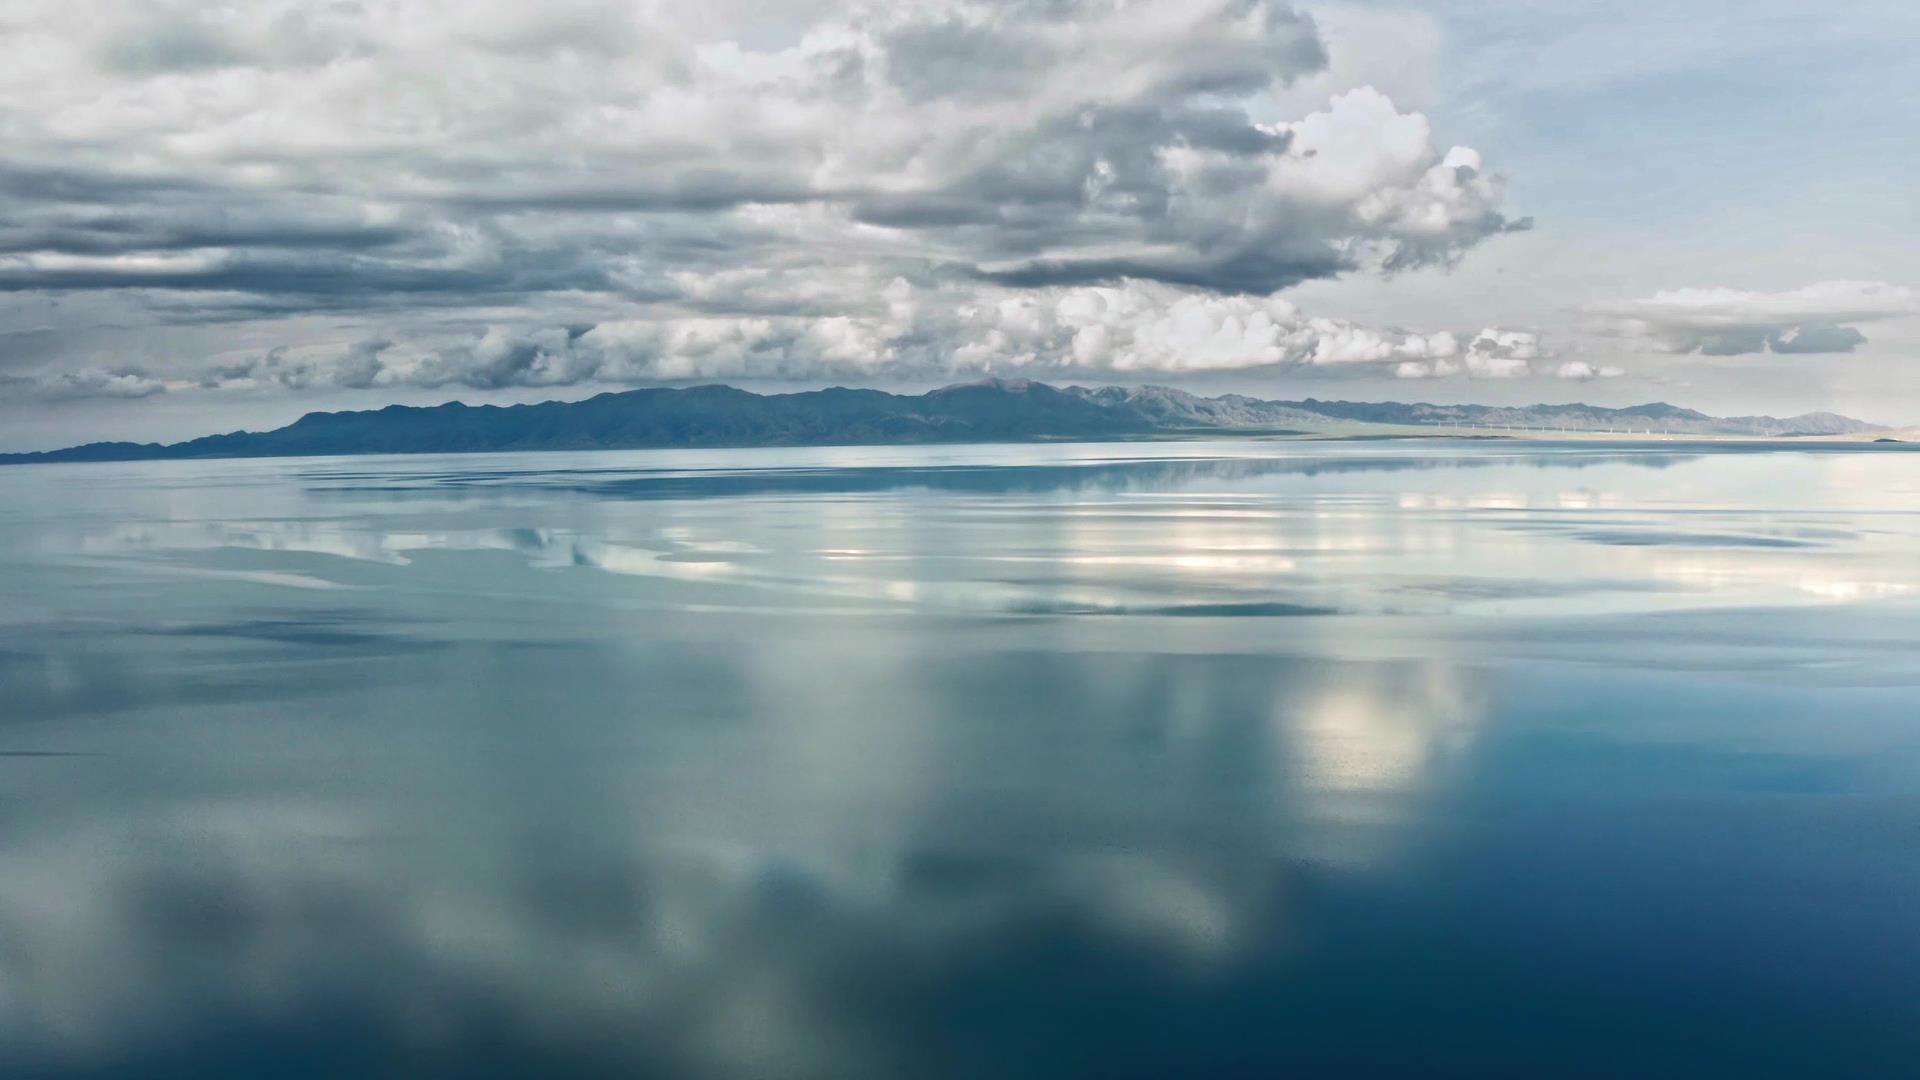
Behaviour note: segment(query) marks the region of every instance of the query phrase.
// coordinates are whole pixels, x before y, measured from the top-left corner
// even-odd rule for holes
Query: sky
[[[813,0],[249,0],[0,0],[0,450],[41,449],[102,438],[163,439],[282,424],[315,409],[582,397],[632,387],[722,381],[770,392],[838,384],[915,390],[989,375],[1364,400],[1674,402],[1721,414],[1834,410],[1889,424],[1920,424],[1920,124],[1920,4],[1459,0],[1410,5],[1209,0],[917,0],[873,5]]]

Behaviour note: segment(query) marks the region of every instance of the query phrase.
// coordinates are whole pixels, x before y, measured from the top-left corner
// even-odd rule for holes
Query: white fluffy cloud
[[[1545,347],[1541,335],[1535,332],[1486,327],[1473,337],[1458,353],[1440,354],[1426,360],[1407,360],[1394,367],[1396,377],[1407,379],[1443,378],[1461,375],[1477,379],[1508,379],[1547,374],[1562,378],[1578,378],[1571,363],[1554,368],[1541,366],[1553,356]],[[1616,374],[1618,369],[1607,369]]]
[[[1283,298],[1205,295],[1155,283],[1020,289],[963,284],[921,289],[897,279],[875,290],[876,302],[839,316],[712,315],[607,321],[591,325],[521,329],[497,325],[468,338],[442,342],[362,342],[346,349],[280,350],[210,367],[199,379],[200,387],[465,387],[477,389],[729,379],[940,379],[1002,374],[1062,379],[1173,375],[1259,369],[1299,372],[1337,368],[1436,377],[1508,378],[1553,372],[1536,368],[1549,354],[1532,332],[1488,328],[1466,340],[1449,331],[1386,330],[1304,315]]]
[[[1613,330],[1644,340],[1662,351],[1723,356],[1762,353],[1848,353],[1867,340],[1856,324],[1920,313],[1920,295],[1910,288],[1874,281],[1823,281],[1782,292],[1761,292],[1723,288],[1693,288],[1664,291],[1647,298],[1602,305],[1594,310],[1612,320]]]
[[[1118,372],[1191,372],[1282,366],[1299,367],[1381,363],[1418,357],[1454,355],[1458,347],[1453,335],[1444,331],[1428,334],[1375,330],[1332,319],[1304,317],[1290,302],[1278,297],[1214,296],[1179,293],[1166,287],[1137,283],[1125,286],[1089,286],[1039,291],[961,308],[955,361],[964,367],[1035,366],[1077,367]]]
[[[1568,360],[1561,363],[1554,372],[1558,378],[1576,381],[1589,381],[1619,377],[1625,374],[1624,369],[1611,365],[1598,365],[1582,360]]]

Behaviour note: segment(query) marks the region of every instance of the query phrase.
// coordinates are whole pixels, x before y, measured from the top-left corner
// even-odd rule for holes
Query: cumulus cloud
[[[1407,360],[1394,367],[1396,377],[1409,379],[1440,378],[1462,375],[1477,379],[1508,379],[1525,377],[1543,373],[1536,363],[1551,358],[1540,336],[1536,332],[1495,328],[1480,330],[1458,354],[1451,352],[1424,360]],[[1566,378],[1567,365],[1562,365],[1554,374]]]
[[[1555,376],[1562,379],[1577,381],[1589,381],[1619,377],[1624,375],[1625,371],[1617,366],[1607,365],[1598,365],[1582,360],[1566,360],[1555,369]]]
[[[364,389],[377,385],[384,370],[381,354],[392,344],[382,338],[355,343],[338,355],[317,355],[307,349],[297,354],[287,346],[276,347],[261,355],[212,366],[203,372],[196,383],[201,389],[213,389],[277,387],[296,390],[330,387]]]
[[[261,356],[209,368],[198,382],[203,388],[460,387],[483,390],[603,384],[613,386],[723,379],[779,380],[944,379],[992,374],[1105,379],[1267,369],[1301,373],[1336,369],[1437,377],[1509,378],[1537,374],[1536,363],[1550,356],[1535,332],[1488,328],[1465,340],[1449,330],[1416,331],[1368,327],[1337,319],[1307,316],[1282,297],[1218,296],[1147,282],[1020,289],[951,284],[922,288],[897,280],[875,290],[869,302],[838,315],[695,315],[531,328],[499,325],[450,341],[369,341],[333,350],[271,350]]]
[[[1694,288],[1664,291],[1647,298],[1597,306],[1596,311],[1611,320],[1615,331],[1643,340],[1662,351],[1722,356],[1764,353],[1801,354],[1850,352],[1868,340],[1855,324],[1920,313],[1920,294],[1907,287],[1869,281],[1826,281],[1782,292],[1761,292],[1723,288]]]
[[[1007,296],[998,302],[960,308],[955,360],[965,367],[1079,367],[1103,371],[1177,373],[1281,366],[1302,367],[1382,363],[1418,357],[1453,355],[1458,346],[1452,334],[1443,331],[1427,334],[1372,329],[1337,320],[1306,317],[1284,298],[1184,294],[1161,286],[1135,284],[1124,286],[1083,286]]]
[[[535,9],[502,0],[414,0],[338,5],[19,0],[0,39],[0,112],[9,148],[0,168],[0,294],[114,296],[139,318],[204,324],[328,315],[366,338],[416,339],[452,321],[513,327],[433,361],[416,354],[405,378],[473,386],[560,384],[580,379],[567,326],[598,326],[608,352],[651,357],[649,370],[811,372],[963,352],[999,333],[1052,357],[1059,347],[995,322],[1001,306],[1028,304],[1081,337],[1082,365],[1136,371],[1328,361],[1430,360],[1442,343],[1310,323],[1269,295],[1310,278],[1448,264],[1489,237],[1526,225],[1504,213],[1502,183],[1474,149],[1439,142],[1427,118],[1362,85],[1304,105],[1280,103],[1329,69],[1314,20],[1275,0],[952,0],[803,6],[787,17],[684,0],[572,0]],[[329,358],[298,342],[215,385],[370,386],[400,378],[375,354]],[[1150,287],[1159,315],[1077,293],[1085,312],[1058,310],[1066,289]],[[949,313],[900,319],[872,289],[898,277]],[[942,326],[971,335],[939,343]]]
[[[1248,129],[1249,141],[1212,145],[1174,135],[1155,149],[1150,177],[1127,178],[1126,208],[1152,209],[1137,228],[1102,228],[1084,244],[1067,231],[1029,233],[1018,245],[1045,248],[981,267],[986,277],[1014,284],[1074,283],[1132,277],[1192,285],[1218,291],[1263,292],[1365,266],[1400,269],[1448,262],[1486,236],[1520,226],[1497,213],[1501,184],[1483,171],[1479,153],[1463,146],[1437,153],[1425,117],[1401,112],[1381,93],[1365,87],[1335,97],[1327,108],[1294,123]],[[1095,163],[1088,190],[1103,193],[1117,180]]]

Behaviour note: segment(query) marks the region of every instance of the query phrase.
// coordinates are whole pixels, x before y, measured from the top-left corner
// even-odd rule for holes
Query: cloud
[[[1594,310],[1612,321],[1613,331],[1644,340],[1660,351],[1725,356],[1763,353],[1802,354],[1851,352],[1868,339],[1854,324],[1920,313],[1920,294],[1907,287],[1869,281],[1826,281],[1787,291],[1769,293],[1722,288],[1693,288],[1659,292],[1648,298],[1601,305]]]
[[[393,344],[385,339],[372,339],[355,343],[335,368],[334,379],[338,385],[349,388],[364,389],[374,385],[383,371],[382,353]]]
[[[1490,328],[1483,331],[1470,342],[1464,358],[1469,374],[1481,378],[1511,378],[1531,373],[1531,362],[1542,355],[1540,337],[1534,333]]]
[[[1152,145],[1152,161],[1137,161],[1132,176],[1115,171],[1109,156],[1094,160],[1078,181],[1090,197],[1081,204],[1081,221],[1032,229],[997,245],[1012,258],[979,266],[988,279],[1017,285],[1064,284],[1143,278],[1223,292],[1264,292],[1366,266],[1394,270],[1448,263],[1481,239],[1523,225],[1497,213],[1502,184],[1482,171],[1480,154],[1463,146],[1437,152],[1425,116],[1399,112],[1385,96],[1367,87],[1336,96],[1327,108],[1293,123],[1227,129],[1214,139],[1194,138],[1192,132],[1150,132],[1124,127],[1117,136],[1131,146]],[[1096,216],[1113,221],[1101,204],[1109,192],[1117,192],[1123,206],[1152,212],[1127,228],[1101,228],[1085,241],[1076,236]]]
[[[599,384],[610,388],[698,380],[937,382],[993,375],[1123,382],[1228,372],[1309,374],[1323,371],[1408,377],[1502,379],[1552,374],[1540,333],[1491,328],[1467,335],[1445,327],[1377,327],[1306,313],[1281,296],[1227,296],[1145,281],[1017,288],[976,281],[881,281],[860,268],[826,279],[800,269],[752,268],[717,273],[677,272],[671,282],[691,311],[549,323],[514,317],[469,331],[428,331],[317,344],[293,342],[216,359],[170,381],[173,388],[206,392],[294,392],[396,388],[553,388]],[[753,297],[753,311],[732,312],[732,296]]]
[[[136,366],[119,366],[110,368],[88,367],[72,371],[27,375],[0,375],[0,399],[8,398],[41,401],[62,401],[89,398],[139,399],[167,392],[167,383]]]
[[[392,343],[383,339],[371,339],[354,343],[338,355],[316,355],[313,350],[295,351],[286,346],[278,346],[261,355],[211,366],[201,373],[195,384],[202,389],[252,389],[276,387],[294,390],[304,390],[322,387],[365,389],[378,385],[385,368],[381,356]]]
[[[1552,358],[1537,332],[1496,328],[1485,328],[1474,336],[1462,350],[1434,356],[1430,359],[1404,361],[1394,366],[1393,375],[1405,379],[1443,378],[1463,375],[1476,379],[1511,379],[1543,374],[1535,362]],[[1556,373],[1567,370],[1564,364]]]
[[[534,11],[505,0],[410,0],[365,4],[19,1],[0,44],[9,159],[0,166],[0,292],[12,297],[106,297],[118,325],[202,325],[326,315],[353,336],[419,343],[408,378],[478,386],[566,383],[582,345],[539,328],[592,325],[651,370],[865,370],[883,361],[938,368],[997,329],[990,312],[1023,296],[1050,310],[1073,288],[1156,289],[1157,317],[1129,302],[1081,327],[1088,364],[1170,370],[1167,351],[1211,323],[1194,368],[1295,363],[1299,355],[1423,357],[1433,344],[1307,325],[1268,297],[1311,278],[1449,264],[1490,237],[1526,225],[1505,215],[1502,183],[1474,149],[1438,142],[1429,120],[1372,88],[1327,84],[1328,53],[1312,18],[1273,0],[920,0],[903,4],[801,5],[784,14],[690,1],[569,0]],[[215,382],[373,386],[402,377],[363,355],[354,374],[335,373],[318,337],[291,340],[279,361]],[[898,278],[935,300],[904,329],[873,291]],[[452,323],[506,327],[490,341],[445,342]],[[1031,342],[1034,354],[1057,355],[1059,342]]]
[[[1458,344],[1446,331],[1426,334],[1366,328],[1338,320],[1304,317],[1291,303],[1278,297],[1209,296],[1138,283],[1124,286],[1082,286],[1008,295],[995,303],[969,305],[959,309],[954,358],[963,367],[1074,367],[1113,372],[1176,373],[1274,367],[1316,367],[1383,363],[1415,357],[1453,354]]]
[[[1305,369],[1423,362],[1450,365],[1434,374],[1469,373],[1481,378],[1526,374],[1526,359],[1540,354],[1535,334],[1485,330],[1463,354],[1453,333],[1373,329],[1333,319],[1306,317],[1283,298],[1215,297],[1147,283],[1024,290],[916,289],[902,280],[882,288],[878,310],[824,317],[715,316],[611,321],[585,327],[520,330],[494,326],[474,339],[429,349],[395,350],[362,385],[386,382],[425,387],[563,386],[589,382],[620,384],[707,379],[945,378],[992,372],[1053,376],[1171,375],[1266,368]]]
[[[1555,377],[1575,381],[1589,381],[1619,377],[1624,375],[1625,371],[1617,366],[1607,365],[1596,365],[1587,361],[1575,360],[1566,360],[1554,370]]]
[[[1217,296],[1154,283],[1013,289],[954,282],[919,288],[902,279],[872,286],[862,303],[836,294],[815,296],[777,274],[728,276],[715,287],[769,290],[791,306],[813,305],[846,314],[695,315],[613,320],[564,326],[495,325],[453,340],[364,341],[345,347],[283,348],[204,370],[196,382],[202,389],[448,387],[493,390],[511,387],[612,386],[727,379],[812,381],[937,381],[989,374],[1103,380],[1234,371],[1392,371],[1404,377],[1510,378],[1550,373],[1536,365],[1551,356],[1534,332],[1488,328],[1466,339],[1450,331],[1379,328],[1305,314],[1280,297]]]

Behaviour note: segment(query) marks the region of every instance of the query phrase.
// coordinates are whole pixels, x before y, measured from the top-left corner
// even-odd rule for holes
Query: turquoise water
[[[0,1074],[25,1076],[618,1075],[713,1077],[1911,1075],[1920,1051],[1920,457],[1894,451],[1412,441],[696,451],[44,466],[0,470]]]

